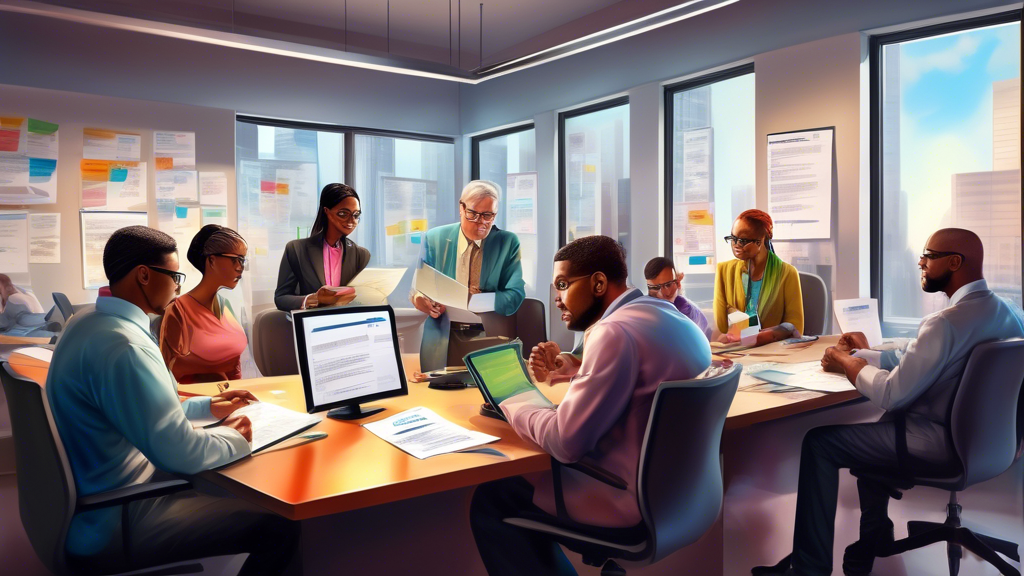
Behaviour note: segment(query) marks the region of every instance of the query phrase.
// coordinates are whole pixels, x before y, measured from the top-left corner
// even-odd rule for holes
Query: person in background
[[[188,384],[203,382],[241,379],[240,357],[247,345],[247,338],[228,301],[217,293],[222,288],[234,289],[241,279],[246,263],[247,245],[243,238],[232,229],[211,224],[202,228],[193,239],[187,253],[187,260],[203,274],[202,280],[193,290],[173,301],[165,311],[159,339],[161,352],[168,367],[179,383]]]
[[[681,282],[684,276],[682,272],[676,273],[674,262],[668,257],[655,257],[646,264],[644,272],[647,283],[648,295],[667,301],[673,304],[679,312],[694,322],[710,341],[712,332],[707,319],[701,311],[681,294]]]
[[[569,330],[586,331],[586,351],[579,372],[570,384],[561,404],[553,408],[533,391],[511,397],[497,406],[520,437],[534,442],[560,462],[571,463],[585,460],[626,481],[627,489],[619,490],[569,468],[562,468],[561,475],[566,512],[572,521],[595,526],[625,529],[641,537],[645,530],[638,505],[636,481],[642,444],[655,394],[661,382],[694,378],[711,364],[710,346],[702,332],[666,301],[641,295],[623,303],[627,295],[641,292],[627,286],[626,254],[619,243],[606,236],[588,236],[569,243],[555,254],[553,272],[556,303]],[[505,523],[503,519],[528,513],[556,515],[552,475],[548,472],[530,478],[513,477],[479,486],[470,507],[470,522],[481,558],[489,575],[576,574],[555,539]]]
[[[75,315],[66,326],[52,356],[45,389],[55,423],[66,452],[79,497],[168,478],[168,474],[194,475],[232,462],[251,454],[252,429],[248,418],[230,413],[255,398],[245,390],[234,390],[215,397],[193,397],[180,402],[177,387],[150,332],[149,314],[162,314],[184,281],[173,237],[142,225],[115,230],[104,248],[102,262],[113,296],[98,298],[95,311]],[[160,497],[131,502],[123,514],[119,506],[75,513],[70,523],[65,546],[73,573],[108,573],[132,571],[149,566],[211,556],[249,553],[240,574],[280,574],[288,564],[299,542],[299,525],[241,499],[220,498],[189,490]],[[223,425],[207,429],[193,427],[191,418],[225,418]]]
[[[817,427],[807,432],[802,444],[792,553],[774,566],[753,568],[753,574],[824,575],[833,573],[834,530],[840,468],[893,469],[908,465],[915,473],[945,477],[963,470],[954,450],[950,419],[952,401],[971,354],[977,344],[1024,336],[1024,326],[1012,307],[989,289],[983,275],[983,244],[975,232],[951,228],[937,231],[927,241],[918,262],[922,290],[929,293],[943,292],[949,299],[949,306],[922,319],[916,339],[900,339],[871,351],[862,333],[844,333],[837,346],[828,348],[821,361],[824,370],[842,373],[871,402],[886,412],[878,422]],[[843,560],[844,574],[870,574],[874,559],[894,541],[894,526],[887,513],[890,493],[875,481],[857,479],[861,511],[859,540],[846,548]]]
[[[498,229],[494,224],[500,200],[500,187],[493,182],[478,180],[466,184],[459,201],[460,222],[434,228],[426,232],[421,261],[468,287],[472,294],[494,293],[494,311],[505,316],[513,316],[525,298],[525,283],[522,276],[522,271],[519,239],[514,233]],[[424,372],[444,368],[446,363],[451,325],[444,306],[431,300],[417,291],[412,292],[410,299],[415,308],[429,315],[425,323],[421,348],[421,368]]]
[[[771,217],[761,210],[751,209],[741,213],[734,222],[731,234],[724,239],[732,248],[735,259],[717,264],[713,306],[716,326],[723,335],[719,341],[724,343],[737,341],[728,335],[729,326],[728,315],[737,311],[745,312],[749,316],[757,316],[762,329],[757,337],[757,344],[761,345],[792,336],[799,336],[805,327],[800,282],[797,270],[776,255],[772,246],[773,224]]]
[[[17,331],[26,334],[33,330],[43,329],[47,326],[46,315],[39,302],[34,295],[19,289],[7,275],[0,274],[0,317],[0,332]]]
[[[355,298],[355,294],[341,295],[331,289],[346,285],[367,266],[371,255],[368,250],[355,244],[349,237],[355,232],[362,214],[359,196],[353,188],[344,184],[332,183],[322,189],[318,211],[308,239],[291,240],[286,246],[280,265],[278,283],[275,293],[275,305],[279,310],[286,311],[349,303]]]

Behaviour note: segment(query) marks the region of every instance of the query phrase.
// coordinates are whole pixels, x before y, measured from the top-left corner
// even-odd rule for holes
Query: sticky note
[[[713,215],[707,210],[691,210],[688,214],[688,220],[690,224],[709,225],[713,225]]]
[[[596,172],[596,165],[592,165],[587,164],[583,165],[584,172]]]
[[[420,231],[421,232],[425,232],[427,229],[427,220],[425,219],[410,220],[410,232]]]
[[[276,181],[260,181],[260,188],[261,192],[272,193],[276,192]]]
[[[188,206],[176,206],[175,211],[177,219],[178,218],[184,219],[188,217]]]
[[[20,138],[20,130],[0,130],[0,152],[17,152]]]
[[[289,183],[280,183],[280,182],[276,184],[276,193],[280,195],[289,195]]]
[[[55,159],[49,159],[29,158],[29,174],[30,178],[50,178],[55,170],[57,162]]]
[[[386,236],[393,236],[398,235],[402,232],[399,225],[391,225],[386,227]]]
[[[58,129],[58,124],[47,122],[30,118],[28,120],[27,129],[30,133],[49,135],[55,133]]]
[[[709,264],[709,256],[690,256],[688,259],[688,264],[692,266]]]
[[[155,157],[155,170],[169,170],[173,169],[173,158],[165,157]]]
[[[422,235],[420,234],[415,234],[410,237],[412,245],[413,244],[421,244],[422,240]]]
[[[110,178],[109,178],[111,182],[126,182],[128,174],[128,170],[123,168],[112,168],[110,171]]]
[[[21,125],[24,119],[25,118],[19,117],[4,117],[0,116],[0,128],[7,130],[20,130]]]

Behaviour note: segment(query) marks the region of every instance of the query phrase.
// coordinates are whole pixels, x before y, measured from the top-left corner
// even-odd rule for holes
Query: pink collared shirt
[[[337,246],[330,246],[325,240],[323,246],[324,275],[327,286],[335,287],[339,286],[341,272],[341,268],[344,252],[344,240],[340,239]]]

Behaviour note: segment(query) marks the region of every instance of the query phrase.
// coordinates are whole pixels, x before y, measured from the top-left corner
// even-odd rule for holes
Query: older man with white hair
[[[482,180],[473,180],[463,190],[459,202],[460,222],[434,228],[427,232],[421,257],[424,263],[469,287],[471,293],[494,293],[494,311],[509,317],[516,312],[525,298],[525,289],[520,258],[520,241],[514,233],[498,229],[494,224],[499,205],[501,190],[498,184]],[[425,324],[421,352],[421,366],[424,371],[442,368],[446,365],[451,324],[444,306],[431,300],[420,292],[414,292],[411,297],[414,307],[430,316]]]

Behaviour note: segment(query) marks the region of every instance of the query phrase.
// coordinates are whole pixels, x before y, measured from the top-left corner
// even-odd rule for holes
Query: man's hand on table
[[[850,382],[855,384],[857,376],[862,368],[867,365],[867,361],[863,359],[852,357],[848,351],[840,350],[837,346],[833,346],[826,349],[821,361],[822,370],[829,372],[844,373]]]
[[[211,398],[210,407],[211,413],[215,418],[222,419],[228,417],[236,410],[258,401],[258,399],[249,392],[245,390],[227,390]]]
[[[858,349],[869,349],[870,347],[864,332],[849,332],[842,334],[836,346],[840,350],[844,352],[849,352]]]

